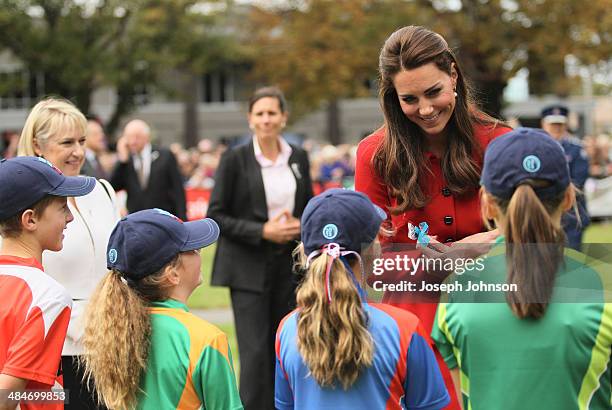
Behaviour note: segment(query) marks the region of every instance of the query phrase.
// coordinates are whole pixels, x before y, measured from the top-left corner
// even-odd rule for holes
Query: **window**
[[[45,94],[44,85],[44,76],[40,73],[31,73],[25,70],[0,72],[0,109],[4,110],[11,109],[19,109],[28,108]]]

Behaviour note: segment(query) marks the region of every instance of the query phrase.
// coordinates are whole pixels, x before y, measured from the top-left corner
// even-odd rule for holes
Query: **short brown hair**
[[[51,204],[60,197],[52,195],[47,195],[33,205],[22,210],[10,217],[0,222],[0,236],[7,238],[13,238],[17,237],[21,234],[22,230],[21,218],[24,212],[29,209],[33,210],[35,215],[41,215],[46,209]]]
[[[284,113],[287,109],[287,103],[284,94],[279,88],[272,86],[257,89],[254,93],[249,100],[248,107],[248,112],[251,113],[253,106],[259,99],[267,97],[275,98],[279,101],[279,105],[281,113]]]

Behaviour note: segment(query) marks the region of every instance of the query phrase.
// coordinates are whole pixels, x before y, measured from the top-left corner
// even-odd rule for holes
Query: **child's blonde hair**
[[[131,409],[136,406],[142,374],[146,369],[150,343],[151,325],[147,304],[154,301],[162,301],[168,298],[169,290],[172,286],[168,280],[169,271],[182,263],[180,254],[158,272],[137,281],[126,281],[118,271],[109,271],[94,291],[85,313],[85,330],[83,338],[85,353],[81,361],[84,366],[84,380],[95,387],[98,401],[110,409]]]
[[[373,340],[367,328],[367,320],[360,295],[343,262],[339,258],[333,261],[330,273],[330,288],[332,302],[328,301],[325,289],[325,276],[329,255],[323,254],[312,260],[306,271],[305,277],[297,291],[297,305],[299,312],[297,325],[298,335],[297,340],[298,350],[313,377],[321,387],[334,387],[338,381],[346,390],[353,385],[363,369],[372,365],[374,350]],[[306,269],[306,259],[302,243],[294,251],[298,269]]]

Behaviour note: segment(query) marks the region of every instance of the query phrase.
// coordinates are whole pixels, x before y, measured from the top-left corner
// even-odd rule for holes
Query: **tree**
[[[142,10],[143,21],[141,34],[145,43],[150,44],[155,53],[149,57],[155,66],[163,67],[177,76],[180,84],[179,88],[171,91],[184,102],[184,142],[187,147],[196,146],[199,136],[198,128],[197,107],[200,97],[198,93],[198,82],[202,75],[242,59],[243,53],[239,44],[236,40],[236,34],[232,2],[227,1],[169,0],[149,0]]]
[[[204,9],[200,6],[222,5],[216,9],[222,11],[230,2],[202,2],[195,0],[110,0],[93,2],[72,0],[0,0],[0,48],[8,49],[29,71],[43,74],[45,93],[59,95],[72,100],[87,115],[90,111],[93,92],[103,86],[115,87],[117,99],[107,129],[111,133],[119,126],[121,119],[136,106],[138,94],[145,90],[153,91],[155,87],[163,88],[159,82],[160,75],[177,70],[191,83],[184,87],[192,93],[179,94],[184,101],[190,101],[187,130],[196,130],[186,135],[188,145],[194,145],[197,134],[197,121],[194,116],[197,97],[193,95],[195,77],[226,62],[228,53],[234,56],[230,32],[221,30],[216,24],[221,13]]]
[[[464,0],[458,1],[416,0],[422,9],[427,9],[434,18],[430,20],[432,28],[442,34],[457,51],[457,55],[474,86],[485,111],[498,116],[503,106],[503,91],[509,79],[523,68],[528,68],[530,92],[537,95],[552,93],[567,96],[570,92],[573,80],[569,77],[565,66],[566,58],[571,55],[583,65],[594,68],[610,66],[610,56],[612,52],[612,34],[609,29],[612,25],[612,15],[608,12],[612,6],[612,0],[592,0],[587,6],[580,0]]]
[[[116,109],[126,109],[132,104],[125,101],[130,95],[127,88],[132,88],[146,79],[150,68],[139,61],[137,47],[133,44],[131,48],[126,42],[130,32],[130,23],[139,6],[138,0],[126,1],[80,2],[45,0],[22,1],[18,0],[0,0],[0,30],[3,34],[0,38],[0,47],[10,50],[30,72],[43,73],[45,93],[63,96],[72,100],[83,112],[89,113],[93,91],[110,82],[111,73],[120,67],[124,70],[118,77],[125,78],[130,87],[124,87],[124,92],[120,96]],[[130,49],[128,53],[123,52],[125,48]]]
[[[538,95],[554,92],[566,96],[575,82],[567,73],[566,64],[568,55],[591,71],[609,73],[612,51],[612,35],[609,29],[612,25],[612,0],[592,0],[587,8],[581,0],[467,0],[453,1],[435,0],[393,1],[345,1],[305,0],[289,2],[281,9],[254,9],[251,22],[256,27],[253,45],[259,52],[255,54],[255,73],[260,81],[275,82],[285,89],[299,114],[319,107],[322,102],[327,102],[330,141],[337,142],[338,131],[333,125],[339,123],[336,101],[341,98],[349,98],[369,93],[362,85],[375,77],[378,53],[385,39],[394,29],[410,23],[427,26],[443,35],[456,52],[484,110],[498,116],[503,108],[503,92],[508,82],[520,69],[528,68],[531,92]]]
[[[516,0],[517,9],[513,16],[521,23],[522,28],[519,34],[527,56],[526,66],[529,70],[529,85],[532,92],[538,95],[550,93],[566,96],[571,92],[571,81],[566,70],[566,60],[568,56],[573,56],[577,63],[595,70],[612,62],[612,33],[609,28],[612,27],[612,0],[592,0],[587,5],[579,0],[543,0],[536,2],[525,0]],[[608,69],[608,79],[610,74]]]
[[[372,95],[367,85],[376,77],[379,50],[385,38],[405,21],[415,20],[418,13],[413,3],[366,0],[348,1],[311,0],[288,2],[283,9],[252,8],[250,31],[254,34],[250,45],[256,51],[252,53],[254,60],[254,76],[260,82],[275,83],[285,91],[292,107],[292,117],[296,118],[324,104],[327,109],[328,138],[330,142],[336,144],[341,142],[341,136],[338,101],[343,98],[351,98]]]

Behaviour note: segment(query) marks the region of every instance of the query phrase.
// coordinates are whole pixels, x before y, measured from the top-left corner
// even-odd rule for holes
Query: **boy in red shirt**
[[[0,160],[0,234],[3,240],[0,249],[0,352],[0,410],[14,409],[19,405],[21,410],[42,409],[63,409],[63,393],[58,370],[61,352],[69,321],[72,303],[69,295],[62,286],[44,273],[41,263],[43,250],[58,251],[62,249],[63,231],[73,217],[67,205],[68,197],[82,196],[92,191],[95,185],[95,179],[87,177],[66,177],[46,160],[35,157],[20,157],[7,160]],[[52,386],[61,390],[53,393]]]

